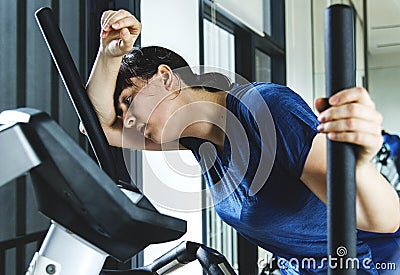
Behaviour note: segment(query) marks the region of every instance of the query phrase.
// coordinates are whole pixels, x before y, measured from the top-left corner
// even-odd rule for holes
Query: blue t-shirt
[[[394,134],[390,134],[385,132],[383,135],[384,143],[388,144],[390,149],[390,156],[394,158],[399,158],[400,156],[400,138],[399,136]]]
[[[203,175],[210,189],[216,211],[223,220],[234,228],[242,235],[255,244],[273,253],[280,258],[278,262],[283,274],[314,273],[326,274],[328,266],[327,255],[327,225],[326,206],[306,186],[300,179],[305,162],[317,131],[318,122],[314,113],[303,99],[287,87],[269,83],[253,83],[244,85],[235,85],[227,95],[226,104],[227,113],[224,146],[219,149],[205,139],[183,137],[179,142],[192,151],[201,167]],[[360,268],[358,274],[378,274],[373,264],[378,262],[395,263],[400,268],[400,233],[390,234],[376,234],[359,231],[357,245]]]

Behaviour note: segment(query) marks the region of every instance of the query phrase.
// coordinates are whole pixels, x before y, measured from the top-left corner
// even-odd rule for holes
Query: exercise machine
[[[3,154],[0,163],[3,171],[0,176],[0,186],[25,173],[30,173],[39,210],[53,222],[39,251],[34,256],[26,274],[31,275],[55,274],[60,275],[99,275],[105,260],[109,255],[120,261],[127,260],[150,244],[164,242],[180,238],[186,231],[186,221],[160,214],[143,195],[133,188],[129,189],[117,185],[64,131],[48,114],[35,109],[21,108],[22,109],[3,111],[0,115],[0,148]],[[208,274],[235,274],[225,258],[218,252],[203,245],[191,242],[183,242],[148,266],[133,270],[121,271],[105,270],[100,274],[164,274],[197,259]]]
[[[83,85],[65,42],[50,9],[42,8],[36,12],[36,17],[54,60],[77,112],[88,134],[89,141],[94,151],[98,164],[83,151],[47,113],[29,108],[23,108],[0,112],[0,148],[2,152],[0,186],[25,173],[30,173],[39,210],[51,220],[51,225],[40,250],[36,252],[27,271],[27,275],[39,275],[51,274],[60,275],[165,274],[197,259],[207,274],[236,274],[222,254],[201,244],[190,242],[183,242],[147,266],[127,271],[102,270],[106,258],[110,256],[120,261],[126,261],[150,244],[176,240],[186,232],[186,221],[160,214],[136,186],[119,180],[106,139],[95,113],[88,99]]]
[[[108,254],[121,261],[125,261],[151,243],[162,242],[178,238],[186,232],[186,222],[181,220],[163,215],[147,206],[146,197],[136,192],[122,191],[70,137],[45,113],[32,109],[18,109],[0,113],[0,122],[5,125],[1,126],[0,139],[2,154],[2,171],[0,181],[1,185],[29,170],[39,210],[53,221],[39,252],[36,253],[27,274],[98,274]]]

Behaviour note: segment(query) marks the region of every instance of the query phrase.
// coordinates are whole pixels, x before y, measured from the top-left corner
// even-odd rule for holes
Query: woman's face
[[[174,112],[177,108],[176,101],[176,93],[175,88],[166,84],[173,74],[166,77],[162,75],[156,75],[147,81],[136,77],[131,79],[134,85],[123,90],[119,98],[119,106],[122,111],[122,117],[125,128],[134,128],[145,137],[159,144],[169,142],[179,138],[179,131],[174,126],[175,123],[171,123]],[[166,126],[168,121],[168,129]]]

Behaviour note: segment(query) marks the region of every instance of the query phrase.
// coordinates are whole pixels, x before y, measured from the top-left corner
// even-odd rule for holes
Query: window
[[[233,77],[235,70],[235,46],[234,35],[225,30],[206,19],[204,19],[204,64],[206,68],[209,66],[232,72]],[[206,245],[215,249],[222,253],[236,271],[238,268],[238,257],[237,234],[235,230],[220,219],[212,205],[211,197],[207,197],[205,214],[206,218],[206,224],[204,225],[206,229]]]
[[[255,77],[255,81],[260,82],[270,82],[271,80],[271,57],[260,50],[256,48],[255,53],[255,72],[256,76]]]
[[[204,23],[204,33],[200,35],[201,44],[203,38],[203,56],[200,61],[205,65],[227,66],[234,60],[234,72],[250,81],[270,81],[280,84],[286,84],[285,35],[285,1],[277,0],[261,0],[263,13],[263,34],[241,20],[231,15],[238,11],[232,10],[227,11],[219,6],[220,1],[202,0],[203,8],[202,17],[207,19]],[[266,257],[260,249],[260,256],[257,247],[248,242],[220,220],[213,209],[206,209],[204,216],[203,228],[205,228],[203,238],[207,244],[221,251],[238,271],[239,274],[255,274],[260,271],[257,266],[257,260]]]
[[[42,110],[48,112],[65,130],[73,139],[84,147],[87,147],[86,138],[78,132],[79,121],[55,66],[37,25],[34,16],[35,11],[42,7],[50,7],[55,15],[73,58],[83,81],[86,79],[94,60],[98,48],[99,38],[99,19],[103,10],[123,8],[138,13],[137,5],[140,0],[118,0],[100,1],[92,0],[82,1],[78,0],[60,1],[39,0],[35,1],[22,0],[14,1],[0,0],[0,30],[8,35],[0,37],[1,50],[0,55],[0,98],[0,111],[25,106]],[[38,212],[29,177],[23,176],[0,188],[0,200],[2,204],[0,211],[0,274],[14,275],[19,274],[25,274],[26,268],[30,262],[34,253],[40,245],[49,225],[49,220]],[[130,268],[131,263],[115,263],[109,260],[109,268],[120,269]],[[133,267],[137,264],[136,259],[132,263]]]
[[[180,218],[187,221],[187,231],[181,239],[165,243],[151,245],[144,250],[144,264],[148,264],[174,247],[184,240],[202,243],[202,196],[202,185],[200,167],[190,150],[184,151],[156,152],[142,151],[143,167],[143,189],[146,196],[152,201],[154,205],[161,213]],[[199,21],[195,19],[198,14],[198,1],[176,0],[141,1],[141,21],[143,25],[141,36],[142,46],[157,45],[171,49],[180,55],[192,66],[198,65],[199,53],[198,33],[199,29]],[[201,274],[202,267],[197,260],[176,270],[172,274]],[[164,22],[165,13],[169,15],[167,28],[160,27],[160,23]]]

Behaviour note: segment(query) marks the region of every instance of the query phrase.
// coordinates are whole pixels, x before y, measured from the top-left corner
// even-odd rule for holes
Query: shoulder
[[[240,106],[239,110],[243,111],[243,107],[245,110],[249,110],[254,114],[263,113],[267,110],[275,117],[285,116],[289,114],[302,117],[307,116],[312,120],[316,119],[315,115],[309,105],[305,102],[301,96],[289,88],[289,87],[273,83],[257,82],[241,85],[236,85],[229,93],[230,101]]]
[[[261,95],[266,99],[272,99],[282,93],[289,94],[295,93],[291,89],[286,86],[281,85],[269,82],[250,82],[252,83],[240,84],[235,84],[229,93],[239,99],[250,99],[257,93]]]
[[[302,98],[295,92],[289,88],[289,87],[273,83],[258,82],[255,82],[242,85],[235,85],[229,94],[237,100],[250,106],[253,105],[257,106],[259,104],[264,102],[272,106],[289,104],[294,102],[298,102],[306,104]]]

